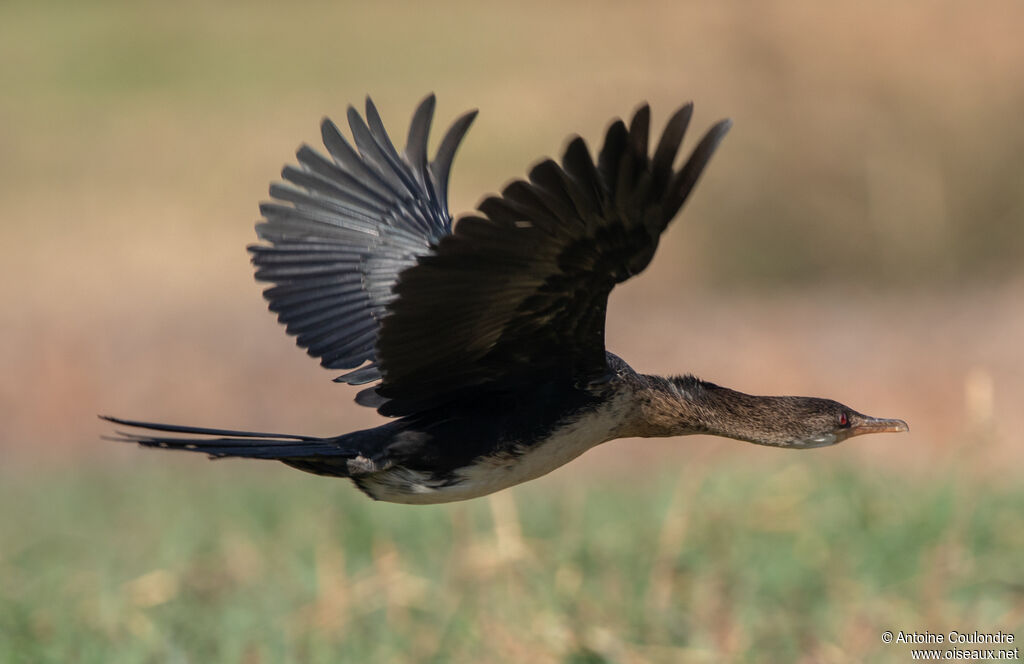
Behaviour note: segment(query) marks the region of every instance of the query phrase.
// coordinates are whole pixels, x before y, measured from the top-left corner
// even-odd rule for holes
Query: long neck
[[[754,396],[705,382],[691,376],[673,379],[658,376],[638,375],[634,386],[638,401],[636,417],[631,424],[631,435],[647,437],[661,437],[703,433],[763,444],[777,444],[776,439],[786,438],[786,432],[779,430],[777,415],[780,409],[785,410],[787,397]]]

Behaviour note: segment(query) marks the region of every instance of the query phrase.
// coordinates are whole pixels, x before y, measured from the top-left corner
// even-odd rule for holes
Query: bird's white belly
[[[409,504],[427,504],[458,501],[486,495],[544,475],[574,459],[592,447],[617,437],[617,432],[627,411],[627,395],[621,395],[614,400],[576,420],[565,423],[555,429],[546,439],[518,447],[512,452],[503,452],[476,459],[473,464],[457,470],[453,479],[438,480],[425,473],[401,467],[397,467],[359,479],[361,488],[378,500]]]

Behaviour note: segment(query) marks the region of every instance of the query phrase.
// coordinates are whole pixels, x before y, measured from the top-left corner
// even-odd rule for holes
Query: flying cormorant
[[[335,381],[365,386],[355,400],[393,419],[377,427],[326,438],[180,426],[107,418],[116,424],[163,433],[120,433],[119,440],[222,457],[272,459],[320,475],[348,477],[371,498],[401,503],[439,503],[481,496],[544,475],[600,443],[623,437],[661,437],[703,433],[785,448],[821,448],[860,434],[908,430],[903,420],[871,418],[837,402],[821,398],[751,396],[686,375],[668,378],[641,374],[604,348],[606,304],[613,287],[646,269],[667,226],[677,214],[731,123],[727,119],[712,126],[679,170],[673,166],[692,113],[691,103],[672,114],[652,155],[649,150],[650,109],[643,104],[629,123],[613,121],[595,162],[582,138],[572,137],[560,164],[547,158],[453,226],[447,198],[449,171],[457,148],[477,113],[465,113],[452,124],[431,161],[426,146],[436,100],[431,94],[415,109],[404,152],[396,151],[371,100],[366,101],[365,119],[351,106],[347,115],[355,148],[329,119],[322,121],[322,137],[329,157],[303,145],[297,152],[299,167],[286,166],[256,227],[261,243],[249,247],[258,280],[274,284],[263,293],[289,334],[326,368],[349,370]]]

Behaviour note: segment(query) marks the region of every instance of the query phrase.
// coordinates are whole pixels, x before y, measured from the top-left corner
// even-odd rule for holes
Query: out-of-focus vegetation
[[[672,235],[695,277],[707,284],[760,285],[824,280],[885,285],[1000,277],[1024,264],[1024,128],[1018,119],[1024,104],[1024,47],[1018,33],[1024,14],[1020,2],[997,0],[979,9],[957,2],[900,3],[522,3],[500,7],[484,3],[215,3],[162,4],[114,2],[58,3],[8,2],[0,9],[0,118],[3,122],[0,194],[8,209],[4,225],[88,237],[146,223],[241,225],[255,213],[252,202],[301,138],[315,138],[315,123],[323,113],[343,118],[344,106],[373,93],[400,138],[414,103],[430,89],[439,93],[442,121],[470,106],[483,111],[456,166],[457,208],[463,210],[544,155],[558,151],[568,133],[579,131],[596,143],[606,121],[649,99],[660,122],[684,99],[697,101],[697,129],[726,114],[737,124],[693,205],[688,232]]]
[[[543,482],[468,503],[424,508],[372,503],[346,483],[236,462],[201,466],[189,474],[158,469],[154,457],[129,470],[58,473],[46,484],[4,472],[0,495],[4,509],[0,519],[0,659],[6,662],[539,662],[855,662],[908,661],[908,646],[882,644],[884,629],[943,632],[992,627],[1022,634],[1024,598],[1019,582],[1024,491],[1001,484],[985,487],[951,474],[910,481],[838,467],[813,475],[799,461],[754,471],[662,474],[645,481]]]

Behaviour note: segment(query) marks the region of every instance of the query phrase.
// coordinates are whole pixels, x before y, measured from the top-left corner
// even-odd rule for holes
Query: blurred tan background
[[[569,133],[580,133],[595,147],[608,121],[650,101],[658,128],[680,102],[695,100],[694,134],[727,115],[736,123],[648,272],[612,295],[608,346],[642,371],[695,374],[747,392],[828,395],[871,414],[906,418],[912,434],[859,439],[814,457],[926,469],[939,462],[997,475],[1009,460],[1020,461],[1019,412],[1024,399],[1024,123],[1023,5],[1015,0],[984,3],[656,3],[333,3],[4,3],[0,8],[0,237],[5,254],[1,262],[0,455],[24,463],[125,459],[138,452],[102,442],[97,413],[205,425],[329,435],[379,421],[284,335],[262,300],[245,253],[265,190],[302,141],[316,143],[321,115],[343,121],[346,106],[371,93],[400,145],[415,104],[430,90],[439,96],[435,133],[468,107],[482,111],[454,163],[452,212],[462,213],[543,156],[559,154]],[[754,465],[781,453],[726,441],[696,439],[609,445],[588,455],[584,469],[714,457]]]

